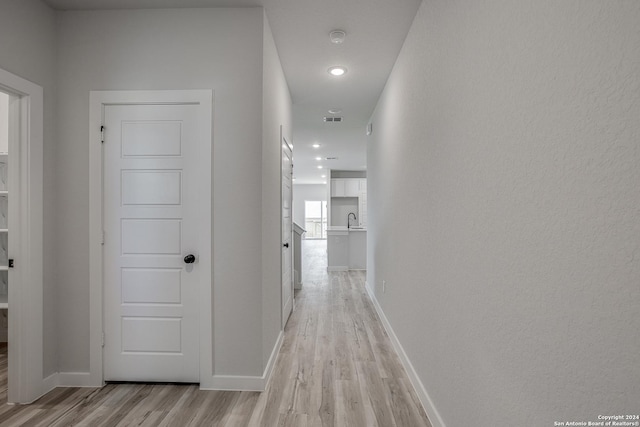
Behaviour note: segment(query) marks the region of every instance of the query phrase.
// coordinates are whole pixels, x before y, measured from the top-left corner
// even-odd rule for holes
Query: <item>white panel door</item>
[[[283,138],[282,153],[282,248],[282,323],[283,329],[293,309],[293,288],[292,241],[292,173],[293,169],[292,158],[292,151],[289,145]]]
[[[104,314],[105,343],[104,348],[104,380],[115,381],[199,382],[198,265],[197,171],[198,117],[196,105],[106,105],[104,109],[105,136],[104,149]]]

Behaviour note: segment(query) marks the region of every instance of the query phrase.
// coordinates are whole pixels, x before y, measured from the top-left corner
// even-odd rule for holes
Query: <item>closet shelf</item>
[[[7,266],[0,266],[0,271],[8,271],[9,269],[9,267]]]
[[[0,309],[8,309],[8,295],[0,295]]]

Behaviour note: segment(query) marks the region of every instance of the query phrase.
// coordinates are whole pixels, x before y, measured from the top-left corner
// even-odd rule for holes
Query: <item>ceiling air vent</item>
[[[343,118],[341,117],[324,117],[324,122],[329,123],[337,123],[342,122]]]
[[[338,157],[326,157],[326,160],[338,160]]]

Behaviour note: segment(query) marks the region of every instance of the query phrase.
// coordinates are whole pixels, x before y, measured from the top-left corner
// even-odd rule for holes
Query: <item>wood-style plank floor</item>
[[[296,292],[296,308],[286,327],[284,341],[270,382],[265,392],[238,392],[202,391],[191,385],[143,384],[110,384],[102,388],[57,388],[31,405],[0,405],[0,426],[183,426],[346,427],[432,427],[417,398],[364,289],[364,272],[326,273],[326,241],[305,241],[304,289]],[[0,399],[6,403],[6,346],[0,346]]]

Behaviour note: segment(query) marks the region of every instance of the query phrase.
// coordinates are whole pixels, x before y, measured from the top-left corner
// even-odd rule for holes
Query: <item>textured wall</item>
[[[263,364],[266,366],[281,328],[282,285],[281,252],[282,235],[280,226],[281,222],[281,133],[291,144],[292,140],[292,101],[268,20],[264,14],[263,59],[263,130],[262,153],[263,162],[262,169],[262,252],[263,332]]]
[[[213,254],[214,373],[220,375],[262,375],[262,294],[261,245],[254,242],[261,240],[262,160],[262,104],[263,10],[259,8],[223,9],[186,9],[61,12],[59,16],[59,136],[58,157],[64,160],[57,172],[59,208],[57,226],[59,231],[58,254],[65,254],[58,267],[58,304],[60,329],[66,332],[59,337],[60,371],[88,372],[89,352],[88,172],[89,96],[90,90],[214,89],[213,148]]]
[[[438,411],[448,426],[551,426],[555,420],[594,419],[598,414],[638,413],[640,398],[640,154],[640,2],[628,0],[487,1],[424,0],[373,117],[374,134],[368,143],[369,197],[369,265],[368,280]],[[386,293],[382,293],[382,279],[387,281]]]

